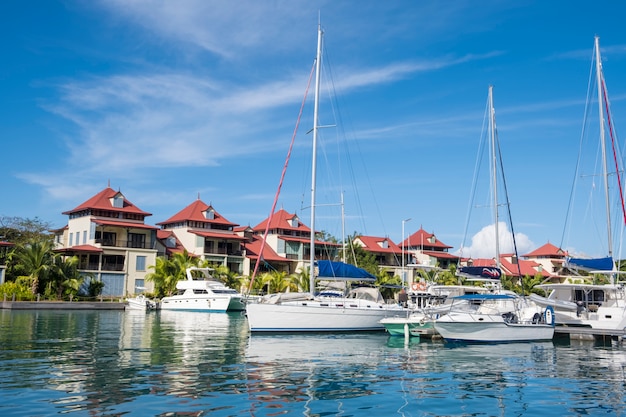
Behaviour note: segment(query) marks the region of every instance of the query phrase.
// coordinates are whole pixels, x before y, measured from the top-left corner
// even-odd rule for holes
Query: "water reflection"
[[[5,415],[50,415],[70,412],[74,415],[180,415],[270,415],[291,414],[314,415],[456,415],[623,414],[626,382],[626,348],[622,345],[598,346],[589,342],[525,343],[494,345],[451,345],[435,341],[412,341],[406,345],[403,338],[391,338],[383,333],[329,335],[249,335],[245,317],[239,314],[164,311],[160,312],[20,312],[0,311],[0,414]]]

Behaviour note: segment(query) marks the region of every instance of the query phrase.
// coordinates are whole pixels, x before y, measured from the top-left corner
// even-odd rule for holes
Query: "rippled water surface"
[[[70,312],[66,311],[0,311],[0,416],[46,416],[66,414],[78,416],[176,416],[239,416],[243,415],[266,416],[299,415],[312,416],[496,416],[603,415],[626,416],[626,346],[616,343],[602,346],[589,342],[567,342],[453,346],[438,342],[423,341],[405,346],[403,338],[390,338],[384,333],[324,335],[250,335],[243,315],[163,311],[150,313],[127,311]]]

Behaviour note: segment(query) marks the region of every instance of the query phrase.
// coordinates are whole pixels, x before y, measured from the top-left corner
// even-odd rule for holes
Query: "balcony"
[[[145,242],[135,241],[117,241],[106,239],[95,239],[95,243],[103,245],[101,246],[112,247],[131,248],[142,249],[151,249],[151,245]]]
[[[103,263],[101,267],[99,263],[79,263],[78,269],[84,271],[124,271],[124,264],[114,263]]]

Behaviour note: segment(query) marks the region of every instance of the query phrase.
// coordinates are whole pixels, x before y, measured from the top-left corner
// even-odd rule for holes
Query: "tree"
[[[84,279],[78,269],[79,258],[75,256],[64,258],[55,254],[52,260],[53,264],[48,275],[45,292],[46,297],[56,297],[56,299],[61,299],[65,296],[76,296]]]
[[[361,246],[354,243],[355,239],[359,236],[356,232],[353,235],[348,237],[346,244],[346,249],[345,258],[347,263],[354,265],[369,272],[373,275],[378,275],[379,269],[375,254],[372,253],[365,250]]]
[[[186,268],[194,266],[198,266],[200,262],[198,258],[189,254],[186,250],[182,253],[176,253],[169,259],[165,257],[157,257],[156,264],[149,267],[155,271],[147,274],[145,279],[154,283],[155,287],[155,296],[162,297],[171,295],[176,289],[176,284],[179,280],[186,279]]]
[[[394,294],[397,288],[401,287],[402,283],[401,277],[396,275],[390,275],[387,270],[382,270],[376,274],[376,284],[380,289],[382,296],[386,299],[390,299],[394,298]]]
[[[37,217],[33,219],[18,217],[1,216],[0,219],[0,239],[14,243],[17,246],[26,244],[30,242],[44,240],[52,241],[52,237],[48,231],[52,228],[50,223],[42,220]]]
[[[297,291],[297,288],[291,281],[287,276],[287,272],[283,271],[273,271],[262,274],[261,278],[261,282],[268,287],[268,293],[272,293],[285,292],[288,290],[292,290]]]
[[[35,240],[22,245],[17,246],[15,251],[10,256],[10,262],[13,266],[13,270],[18,272],[17,275],[26,275],[33,279],[31,289],[34,295],[38,293],[40,283],[42,283],[44,288],[47,283],[49,276],[54,264],[55,255],[52,250],[52,242],[47,240]]]
[[[220,281],[230,288],[236,289],[239,291],[241,290],[242,282],[243,281],[241,276],[235,272],[230,270],[229,266],[220,265],[213,267],[213,276]]]
[[[290,279],[292,284],[297,288],[297,291],[306,292],[310,292],[310,269],[305,267],[300,269],[295,273],[290,275]]]

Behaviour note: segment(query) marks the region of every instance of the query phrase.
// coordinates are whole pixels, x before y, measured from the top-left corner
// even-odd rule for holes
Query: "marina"
[[[389,415],[412,416],[443,415],[621,415],[626,400],[623,388],[626,381],[626,349],[623,343],[598,343],[574,340],[480,345],[447,344],[440,340],[424,340],[409,343],[381,332],[332,334],[250,334],[244,314],[238,313],[217,313],[174,311],[115,311],[1,310],[0,315],[0,411],[4,416],[99,415],[203,415],[220,416],[259,415]]]

